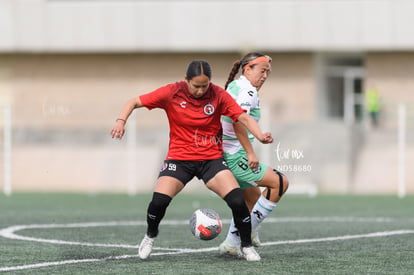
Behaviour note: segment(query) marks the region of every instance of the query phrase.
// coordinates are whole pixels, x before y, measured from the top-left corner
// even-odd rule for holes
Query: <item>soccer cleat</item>
[[[259,238],[259,232],[255,230],[256,231],[252,231],[251,237],[253,246],[256,247],[257,247],[261,246],[261,242]]]
[[[147,259],[149,257],[153,247],[153,245],[155,238],[152,238],[147,235],[146,234],[140,244],[138,252],[139,258],[141,258],[143,260]]]
[[[242,254],[239,246],[233,246],[226,240],[219,245],[219,251],[220,255],[226,255],[237,256],[241,256]]]
[[[242,250],[244,258],[248,261],[260,261],[261,259],[260,255],[257,252],[253,246],[249,246],[251,247],[243,247]]]

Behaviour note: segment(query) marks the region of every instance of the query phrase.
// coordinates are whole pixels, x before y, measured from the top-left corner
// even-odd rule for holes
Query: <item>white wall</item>
[[[405,50],[414,48],[414,16],[414,1],[406,0],[266,0],[262,1],[232,0],[152,0],[0,0],[0,52],[31,51],[63,51],[67,52],[88,51],[240,51],[251,49],[282,51],[303,50]]]

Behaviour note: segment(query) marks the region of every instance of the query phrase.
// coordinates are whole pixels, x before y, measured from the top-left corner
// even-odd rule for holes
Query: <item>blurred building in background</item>
[[[260,93],[263,111],[262,128],[273,132],[275,144],[257,146],[261,159],[287,174],[291,181],[290,193],[392,193],[397,194],[414,193],[414,171],[407,166],[414,161],[414,28],[414,2],[407,0],[350,1],[342,0],[276,0],[272,1],[204,0],[0,0],[0,90],[1,174],[0,185],[7,194],[11,191],[134,192],[151,190],[168,145],[168,125],[163,111],[142,109],[135,112],[128,124],[127,135],[123,141],[112,141],[109,131],[127,99],[155,89],[162,85],[184,79],[186,63],[196,58],[208,59],[213,68],[213,82],[223,86],[233,62],[249,51],[261,51],[273,57],[273,72]],[[371,124],[365,93],[368,89],[377,91],[379,98],[378,126]],[[197,182],[188,189],[199,190]]]

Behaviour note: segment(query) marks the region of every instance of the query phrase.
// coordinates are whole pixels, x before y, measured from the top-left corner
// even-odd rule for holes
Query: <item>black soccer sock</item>
[[[244,247],[252,246],[251,235],[251,219],[249,211],[245,203],[244,199],[243,194],[240,188],[235,188],[226,195],[224,199],[230,208],[231,208],[235,225],[239,232],[241,241],[241,246]]]
[[[158,229],[161,221],[165,214],[167,208],[169,204],[172,199],[170,196],[160,193],[154,191],[152,200],[149,204],[147,212],[147,224],[148,226],[147,231],[147,235],[152,238],[157,236],[159,231]]]

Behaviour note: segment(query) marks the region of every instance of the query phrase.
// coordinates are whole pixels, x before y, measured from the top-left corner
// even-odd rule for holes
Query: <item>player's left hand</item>
[[[255,154],[253,153],[249,153],[251,154],[247,154],[248,162],[249,167],[253,169],[257,168],[259,164],[259,160]]]

